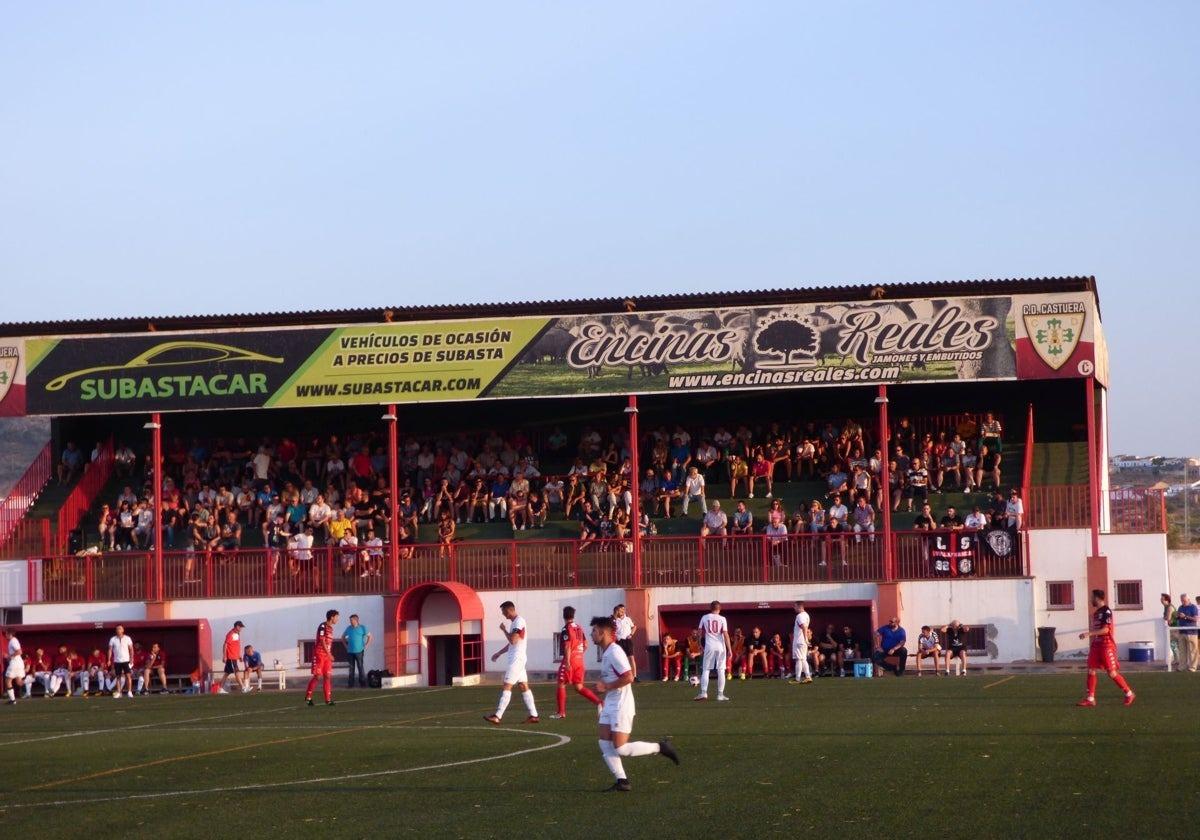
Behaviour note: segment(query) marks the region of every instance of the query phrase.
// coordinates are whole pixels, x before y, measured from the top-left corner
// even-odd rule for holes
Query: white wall
[[[554,659],[557,643],[556,638],[563,625],[562,608],[569,605],[576,608],[576,620],[586,627],[593,616],[610,615],[614,606],[627,600],[625,589],[586,589],[582,590],[526,591],[491,591],[480,593],[485,612],[483,622],[485,672],[493,675],[504,671],[504,658],[494,664],[489,658],[506,644],[497,627],[503,619],[498,606],[508,600],[513,601],[527,625],[528,653],[528,668],[532,679],[543,673],[556,672],[558,666]],[[595,667],[589,650],[588,668]]]
[[[1033,660],[1035,656],[1034,582],[1027,579],[1003,579],[999,580],[937,580],[904,582],[900,588],[905,628],[911,640],[922,625],[943,626],[955,618],[968,626],[987,626],[987,660],[999,663]]]
[[[1090,530],[1081,529],[1034,531],[1030,532],[1031,570],[1034,576],[1034,610],[1036,625],[1057,627],[1058,657],[1085,658],[1089,644],[1077,636],[1088,628],[1091,609],[1087,580],[1086,559],[1091,549]],[[1161,592],[1168,591],[1167,556],[1165,535],[1101,535],[1101,553],[1108,557],[1109,582],[1119,580],[1142,580],[1143,610],[1114,610],[1120,656],[1125,659],[1130,641],[1154,641],[1156,658],[1161,661],[1167,648],[1158,599]],[[1070,580],[1074,582],[1074,610],[1048,610],[1048,581]]]
[[[0,607],[10,608],[19,607],[27,600],[27,585],[28,581],[27,562],[23,560],[14,560],[10,561],[0,561]]]
[[[145,603],[140,601],[132,602],[106,602],[26,604],[23,610],[23,622],[27,624],[43,624],[85,622],[142,621],[146,618]]]
[[[1194,599],[1200,592],[1200,550],[1190,550],[1188,551],[1168,551],[1168,562],[1169,586],[1167,590],[1172,596],[1174,602],[1178,607],[1180,594],[1187,594]]]

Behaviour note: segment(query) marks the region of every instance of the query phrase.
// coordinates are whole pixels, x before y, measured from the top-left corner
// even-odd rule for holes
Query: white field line
[[[555,743],[510,752],[498,755],[423,766],[269,783],[191,789],[139,794],[127,794],[116,796],[59,800],[34,803],[21,803],[3,806],[0,810],[10,810],[124,801],[145,800],[207,794],[257,791],[292,786],[323,784],[445,769],[507,759],[565,746],[573,740],[568,736],[556,733],[526,729],[481,727],[406,726],[399,724],[394,728],[447,730],[454,729],[498,732],[506,732],[555,738]]]
[[[62,739],[169,726],[173,724],[183,724],[214,720],[219,720],[251,715],[276,713],[290,710],[295,711],[305,708],[302,703],[216,715],[204,716],[174,721],[149,723],[82,731],[77,731],[4,742],[9,746],[58,740]],[[346,705],[353,703],[418,695],[453,690],[451,686],[412,692],[375,695],[370,697],[339,701],[337,705]],[[134,699],[129,703],[136,705],[138,700]]]

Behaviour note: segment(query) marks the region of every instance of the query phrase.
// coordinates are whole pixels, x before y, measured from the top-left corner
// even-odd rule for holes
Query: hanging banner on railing
[[[1003,380],[1088,376],[1096,372],[1094,299],[1086,293],[790,305],[556,317],[526,317],[391,324],[29,339],[7,350],[0,344],[0,371],[8,364],[28,413],[56,415],[265,407],[302,407],[640,393],[695,392],[888,383]],[[8,362],[15,352],[25,363]]]

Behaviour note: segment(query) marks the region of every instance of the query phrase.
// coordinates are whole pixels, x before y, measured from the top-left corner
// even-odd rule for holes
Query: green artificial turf
[[[694,703],[688,684],[638,684],[635,740],[673,736],[684,763],[680,768],[657,756],[625,760],[633,793],[602,794],[612,780],[598,756],[594,711],[572,692],[567,721],[551,721],[553,686],[535,686],[543,723],[526,728],[520,697],[515,697],[501,729],[480,719],[494,705],[495,687],[389,692],[337,691],[338,706],[307,708],[297,693],[188,697],[35,699],[0,709],[7,758],[0,767],[0,825],[8,836],[31,836],[35,831],[97,838],[129,830],[161,836],[434,837],[745,837],[785,835],[836,837],[1033,837],[1184,836],[1197,785],[1190,758],[1200,726],[1194,707],[1200,676],[1144,673],[1131,676],[1139,701],[1125,709],[1114,686],[1102,682],[1097,709],[1076,709],[1082,676],[832,679],[798,687],[777,681],[734,682],[729,703]],[[540,747],[541,751],[477,761]]]

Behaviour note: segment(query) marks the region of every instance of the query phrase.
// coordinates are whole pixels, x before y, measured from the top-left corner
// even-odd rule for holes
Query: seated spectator
[[[241,547],[242,531],[235,511],[231,510],[226,514],[225,520],[221,526],[218,540],[215,550],[219,553],[235,551]]]
[[[753,533],[753,516],[748,509],[744,501],[738,501],[733,515],[732,526],[732,533],[736,535],[747,535]]]
[[[824,632],[818,640],[816,645],[827,675],[832,676],[836,673],[837,677],[844,676],[841,646],[837,634],[835,625],[829,624]],[[813,672],[820,674],[820,668]]]
[[[117,520],[109,505],[104,504],[98,516],[97,525],[101,549],[115,550],[117,530]]]
[[[51,696],[55,696],[62,687],[66,687],[66,696],[70,697],[72,693],[72,685],[74,681],[74,673],[68,647],[64,644],[59,646],[58,650],[53,659],[53,669],[51,683]]]
[[[1024,507],[1018,488],[1011,488],[1008,500],[1006,504],[1006,527],[1011,530],[1019,530],[1023,529]]]
[[[965,527],[965,523],[959,515],[954,507],[950,505],[947,509],[946,513],[939,522],[939,527],[943,529],[956,530],[960,530]]]
[[[826,496],[831,499],[848,492],[849,486],[849,475],[845,472],[841,463],[836,463],[826,478],[827,492]]]
[[[880,676],[884,670],[891,671],[896,677],[903,676],[905,671],[908,654],[905,646],[906,638],[905,632],[901,626],[898,618],[892,617],[889,622],[877,630],[875,636],[875,649],[871,657],[876,669],[876,676]],[[894,655],[897,659],[897,665],[893,666],[885,660]]]
[[[158,643],[153,643],[146,657],[142,671],[140,675],[141,679],[140,693],[144,695],[149,694],[154,677],[157,675],[160,687],[159,693],[169,693],[167,681],[166,662],[166,653]]]
[[[545,500],[548,509],[559,510],[563,510],[565,499],[565,486],[561,478],[557,476],[551,476],[544,484],[542,490]]]
[[[913,526],[914,530],[922,531],[927,530],[933,530],[936,526],[930,505],[926,504],[922,507],[921,513],[915,518]]]
[[[330,536],[329,531],[329,526],[333,513],[323,494],[318,494],[309,508],[308,521],[313,530],[315,537],[320,539],[322,544],[328,542]]]
[[[904,495],[907,502],[907,511],[912,512],[915,501],[919,501],[922,505],[928,501],[929,493],[929,471],[923,466],[922,458],[912,458],[911,465],[906,474],[906,487]]]
[[[84,454],[76,445],[74,441],[68,441],[61,455],[58,467],[58,480],[60,484],[68,484],[82,474],[84,466]]]
[[[727,679],[732,679],[736,668],[745,679],[745,666],[746,638],[742,628],[737,627],[731,636],[731,646],[727,658]]]
[[[979,431],[980,435],[981,452],[983,447],[999,455],[1002,451],[1002,440],[1003,428],[1001,423],[992,412],[988,412]]]
[[[585,499],[577,515],[580,523],[580,547],[581,551],[601,536],[600,516],[593,507],[591,502]]]
[[[529,495],[527,510],[527,519],[531,528],[540,529],[544,528],[546,522],[548,517],[548,506],[543,495],[534,489]]]
[[[410,522],[402,520],[397,527],[398,558],[402,560],[406,560],[410,559],[414,556],[416,548],[416,535],[410,526]]]
[[[769,499],[773,497],[773,488],[772,463],[767,460],[763,451],[759,450],[756,454],[750,470],[748,498],[754,498],[756,482],[762,482],[765,486],[767,491],[765,497]]]
[[[819,500],[814,499],[810,504],[808,519],[808,529],[810,533],[824,533],[827,529],[827,521],[826,512],[821,504]]]
[[[363,544],[363,550],[365,554],[365,567],[359,577],[382,576],[383,572],[383,542],[374,529],[369,527],[366,535],[366,539]]]
[[[66,657],[66,667],[71,679],[66,686],[69,696],[74,692],[74,696],[86,696],[90,688],[89,672],[85,659],[79,654],[75,648],[70,648]],[[74,686],[76,683],[78,687],[76,691]]]
[[[800,535],[808,532],[809,523],[807,518],[805,505],[801,503],[794,512],[790,520],[789,529],[792,534]]]
[[[845,664],[859,659],[862,653],[860,646],[852,630],[848,625],[844,625],[839,636],[839,642],[841,649],[842,666],[844,671]]]
[[[694,463],[706,482],[714,479],[716,466],[720,457],[717,449],[709,439],[703,439],[696,452]]]
[[[756,663],[761,664],[763,677],[770,677],[770,668],[768,648],[768,640],[763,634],[761,627],[754,627],[751,634],[746,643],[746,666],[743,673],[746,678],[753,678]]]
[[[670,470],[663,470],[656,489],[655,498],[659,508],[665,518],[671,518],[671,508],[672,502],[680,497],[681,493],[678,485],[675,481]]]
[[[985,476],[991,477],[993,488],[999,489],[1001,478],[1001,466],[1002,456],[1000,452],[991,449],[985,444],[981,444],[975,470],[975,486],[979,489],[983,489],[983,480]]]
[[[701,537],[714,536],[725,536],[727,532],[727,516],[721,509],[719,500],[714,500],[711,504],[709,511],[704,515],[700,531]]]
[[[935,675],[939,675],[939,661],[941,657],[942,651],[938,634],[928,626],[922,626],[918,639],[917,663],[916,670],[918,677],[922,675],[922,663],[924,659],[929,658],[933,660]]]
[[[781,679],[786,678],[790,670],[790,654],[779,633],[775,633],[771,638],[768,647],[768,654],[770,666],[768,677],[773,677]]]
[[[967,670],[966,633],[970,629],[957,620],[952,620],[948,625],[942,628],[942,634],[946,640],[947,646],[945,652],[945,673],[949,677],[951,661],[957,659],[956,667],[958,675],[966,677]]]
[[[1007,502],[1000,490],[998,488],[993,494],[991,498],[989,512],[991,523],[991,527],[997,529],[1006,527],[1008,515],[1008,507]]]
[[[675,668],[675,681],[680,681],[683,665],[683,654],[676,639],[668,633],[663,638],[660,653],[662,664],[662,681],[667,683],[672,663]]]
[[[698,628],[694,628],[688,638],[685,665],[685,673],[691,675],[693,679],[698,677],[702,668],[703,655],[704,651],[702,639]]]
[[[749,466],[737,453],[730,453],[728,463],[731,486],[731,498],[736,498],[738,494],[738,484],[742,484],[744,490],[749,492],[749,496],[753,499],[753,493],[749,476]]]
[[[116,474],[120,478],[126,478],[132,476],[135,472],[137,457],[129,446],[123,442],[117,445],[114,455],[114,466]]]
[[[89,656],[86,664],[87,668],[88,688],[85,693],[103,695],[111,693],[115,685],[115,680],[109,669],[106,656],[96,647]]]
[[[968,530],[978,531],[986,529],[988,525],[988,519],[982,512],[980,507],[977,504],[968,515],[964,523],[964,527]]]
[[[860,496],[851,514],[851,521],[853,530],[856,535],[855,544],[861,543],[863,533],[868,534],[870,542],[874,543],[875,523],[875,512],[866,498]]]
[[[846,529],[849,518],[849,511],[842,502],[842,496],[836,493],[833,497],[832,502],[827,512],[827,522],[830,530],[834,530],[841,531]]]
[[[493,479],[489,491],[489,521],[503,521],[508,519],[508,511],[510,483],[507,477],[498,473]]]
[[[252,676],[257,677],[257,683],[253,691],[261,692],[264,667],[261,655],[252,645],[245,645],[243,656],[243,661],[245,677],[245,683],[248,687]]]

